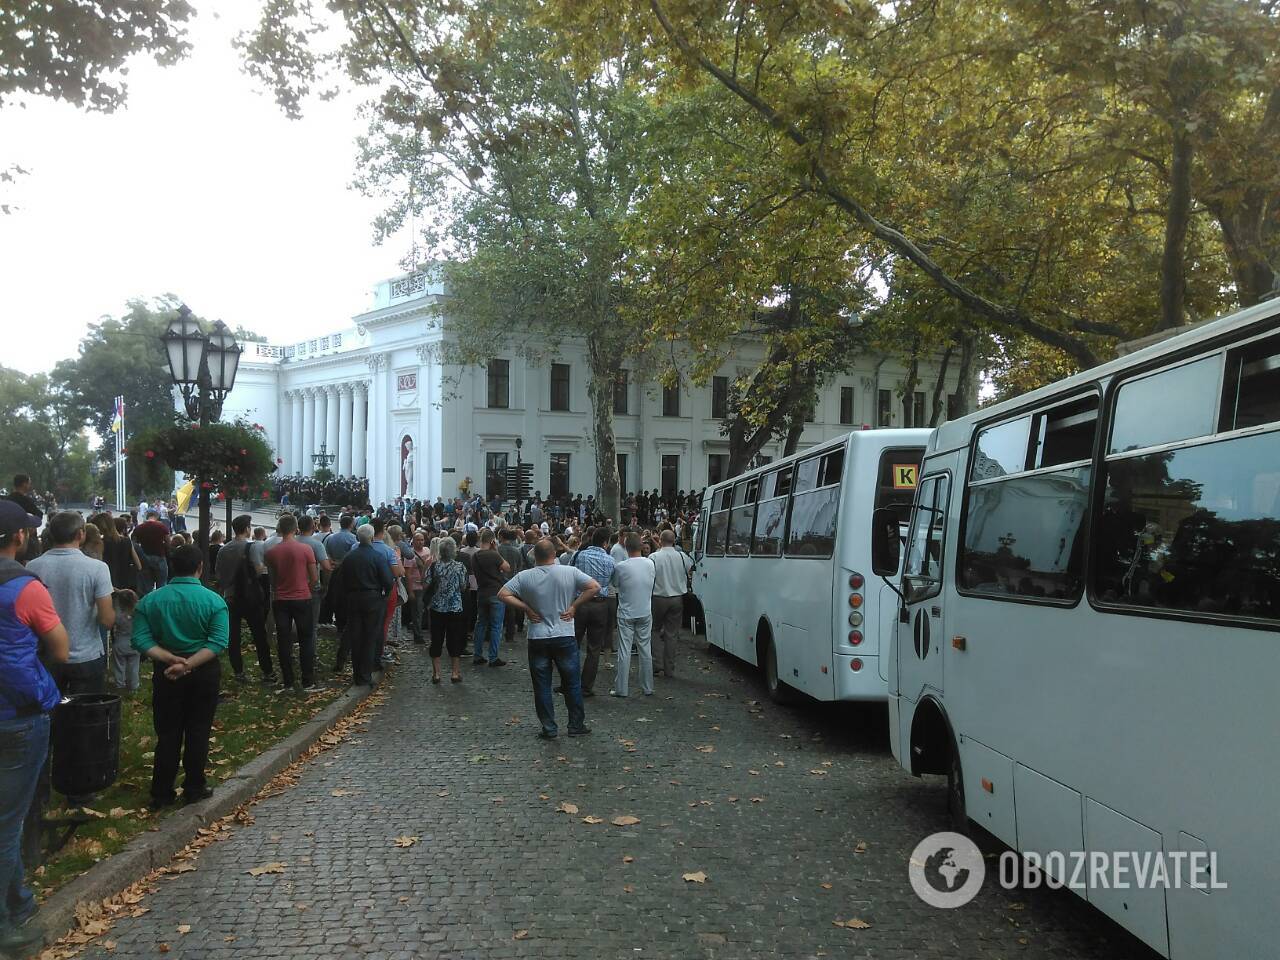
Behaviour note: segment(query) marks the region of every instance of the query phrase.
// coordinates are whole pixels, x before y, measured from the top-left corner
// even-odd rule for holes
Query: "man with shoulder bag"
[[[228,654],[236,679],[242,682],[246,679],[241,648],[241,623],[247,623],[253,640],[264,685],[276,683],[266,628],[267,598],[262,589],[260,573],[265,567],[261,542],[251,541],[252,517],[246,514],[234,518],[232,524],[234,539],[219,551],[216,563],[216,575],[229,609],[229,637]]]

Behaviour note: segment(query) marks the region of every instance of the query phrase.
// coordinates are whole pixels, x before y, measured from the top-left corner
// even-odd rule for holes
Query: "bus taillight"
[[[850,666],[852,671],[857,672],[861,670],[863,666],[863,661],[859,658],[856,657],[851,659]]]
[[[862,575],[858,573],[852,573],[849,578],[849,586],[851,589],[858,590],[862,588],[864,584],[864,579]]]
[[[848,640],[849,644],[854,646],[862,644],[863,636],[860,630],[851,630],[848,636]]]
[[[853,608],[860,608],[863,603],[863,596],[859,593],[854,593],[849,596],[849,605]]]

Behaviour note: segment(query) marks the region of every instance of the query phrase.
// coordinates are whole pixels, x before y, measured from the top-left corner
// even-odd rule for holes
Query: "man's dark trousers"
[[[229,636],[228,655],[234,673],[239,677],[244,671],[241,643],[242,622],[247,622],[256,652],[259,666],[265,678],[273,673],[272,659],[265,626],[265,609],[263,605],[240,600],[233,597],[229,602]]]
[[[610,603],[608,598],[595,597],[578,608],[575,617],[575,629],[576,639],[580,647],[585,643],[582,662],[581,681],[583,692],[591,695],[598,668],[598,663],[602,650],[607,647],[610,633]]]
[[[557,736],[558,728],[555,720],[552,684],[553,666],[559,673],[569,716],[569,731],[585,729],[585,714],[576,644],[573,637],[561,636],[549,638],[530,639],[528,645],[528,662],[534,690],[535,710],[544,733],[550,736]]]
[[[189,796],[195,797],[206,785],[205,767],[207,763],[211,730],[216,709],[220,680],[220,661],[214,659],[198,667],[185,677],[175,680],[166,678],[164,665],[156,663],[153,678],[152,711],[157,738],[153,767],[151,794],[154,800],[169,801],[175,796],[174,788],[180,757],[184,773],[183,791]]]
[[[343,646],[349,649],[353,667],[353,683],[359,685],[371,685],[375,656],[387,603],[385,598],[377,591],[359,591],[347,595],[345,605],[345,628],[343,634]]]
[[[277,628],[277,652],[281,668],[281,676],[284,686],[292,687],[294,678],[292,656],[293,634],[297,633],[302,686],[309,686],[314,682],[315,650],[314,615],[315,606],[312,599],[300,600],[275,600],[273,607]]]

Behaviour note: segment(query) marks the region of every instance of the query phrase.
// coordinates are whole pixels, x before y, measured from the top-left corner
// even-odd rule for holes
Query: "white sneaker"
[[[618,693],[615,689],[609,689],[609,695],[613,697],[626,698],[627,694]]]

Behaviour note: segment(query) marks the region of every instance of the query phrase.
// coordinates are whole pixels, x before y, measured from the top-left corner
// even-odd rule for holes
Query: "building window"
[[[877,427],[888,427],[892,425],[892,414],[893,400],[892,391],[887,389],[880,389],[878,392],[878,406]]]
[[[615,376],[613,394],[613,411],[615,415],[627,415],[629,411],[629,371],[625,369],[619,369]]]
[[[664,386],[662,390],[662,416],[667,417],[676,417],[680,416],[680,385],[678,381],[670,386]]]
[[[725,376],[713,376],[712,381],[711,404],[711,418],[722,420],[727,418],[728,410],[729,377]]]
[[[486,454],[486,499],[504,498],[506,494],[506,476],[509,462],[507,453],[499,453],[491,452]]]
[[[728,454],[708,454],[708,472],[707,485],[709,486],[717,484],[726,479],[728,462]]]
[[[925,425],[926,421],[925,408],[925,394],[921,391],[917,391],[913,393],[911,426],[918,427]]]
[[[840,388],[840,401],[839,422],[843,425],[852,425],[854,422],[854,387],[845,386]]]
[[[503,409],[510,408],[510,361],[505,359],[491,359],[488,364],[487,373],[487,404],[488,408]]]
[[[678,486],[680,459],[679,455],[663,455],[661,459],[660,488],[662,496],[667,497],[673,496],[677,492]]]
[[[805,411],[804,420],[805,423],[811,423],[816,422],[818,401],[816,397],[810,401]]]
[[[550,454],[548,490],[550,498],[568,498],[570,489],[570,453],[552,453]]]
[[[570,407],[570,364],[552,363],[550,371],[550,411],[568,411]]]
[[[616,455],[619,480],[620,492],[628,492],[628,455],[624,453],[620,453]]]

